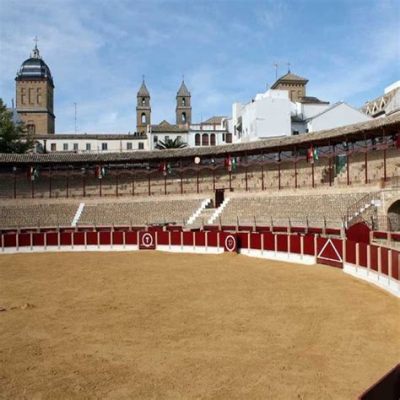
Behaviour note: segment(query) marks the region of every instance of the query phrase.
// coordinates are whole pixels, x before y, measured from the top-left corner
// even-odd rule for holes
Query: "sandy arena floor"
[[[345,275],[339,270],[328,267],[310,267],[280,263],[227,254],[219,256],[181,255],[154,252],[128,253],[71,253],[0,256],[0,305],[5,311],[0,312],[0,399],[242,399],[353,399],[396,364],[400,359],[400,301],[379,289]]]

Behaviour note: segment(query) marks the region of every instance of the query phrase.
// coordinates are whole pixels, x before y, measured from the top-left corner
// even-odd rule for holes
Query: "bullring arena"
[[[6,399],[102,398],[119,399],[366,399],[380,384],[374,384],[400,361],[400,250],[400,118],[395,116],[306,136],[208,148],[119,154],[50,154],[0,155],[0,283],[0,397]],[[320,158],[307,164],[304,155],[311,146],[318,146]],[[226,158],[238,158],[238,169],[227,168]],[[170,163],[172,171],[165,173],[164,164]],[[100,178],[98,168],[107,171]]]

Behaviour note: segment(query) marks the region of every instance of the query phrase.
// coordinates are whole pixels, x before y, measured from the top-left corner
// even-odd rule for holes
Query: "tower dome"
[[[28,59],[23,62],[18,72],[17,73],[16,80],[20,80],[25,78],[34,79],[46,79],[50,81],[53,86],[53,81],[52,76],[50,70],[48,66],[41,57],[36,44],[31,55]]]

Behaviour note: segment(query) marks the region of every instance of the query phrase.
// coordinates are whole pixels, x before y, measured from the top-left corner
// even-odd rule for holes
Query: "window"
[[[226,143],[232,143],[232,135],[231,133],[227,133],[226,136]]]
[[[107,151],[108,149],[108,143],[107,142],[103,142],[102,145],[102,151]]]
[[[139,142],[138,147],[139,150],[143,150],[144,148],[144,143],[143,142]]]
[[[42,99],[42,90],[41,88],[37,88],[37,104],[39,104],[40,106]]]
[[[91,151],[91,143],[86,143],[86,151]]]
[[[68,143],[63,143],[63,151],[68,151]]]
[[[293,135],[299,135],[299,131],[295,130],[293,131]]]
[[[223,133],[222,136],[222,141],[225,142],[225,133]]]
[[[33,124],[28,124],[27,127],[27,132],[30,136],[31,135],[35,134],[35,125]]]
[[[141,115],[141,123],[144,124],[146,123],[146,115],[147,114],[143,113]]]
[[[200,135],[198,132],[195,136],[195,146],[200,146]]]
[[[209,144],[209,139],[208,134],[203,134],[202,137],[202,146],[208,146]]]
[[[210,136],[210,144],[211,146],[215,146],[216,144],[216,136],[213,132]]]
[[[185,106],[186,104],[185,98],[182,98],[182,106]]]
[[[34,99],[33,88],[28,88],[28,103],[31,105],[35,104],[34,103]]]
[[[79,148],[78,143],[74,143],[73,145],[73,149],[74,151],[78,151],[78,146]]]
[[[157,136],[153,136],[153,142],[156,143],[158,142],[158,137]]]
[[[132,142],[127,142],[126,146],[127,144],[127,150],[132,150]]]
[[[21,88],[21,104],[24,105],[26,101],[26,90],[25,88]]]
[[[56,143],[51,143],[51,151],[54,152],[56,151]]]
[[[184,112],[182,112],[181,119],[182,122],[185,123],[186,123],[186,113]]]
[[[142,97],[142,105],[144,106],[146,102],[144,97]]]

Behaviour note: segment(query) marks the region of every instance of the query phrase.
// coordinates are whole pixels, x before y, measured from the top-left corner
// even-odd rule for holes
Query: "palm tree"
[[[163,141],[160,140],[157,144],[156,147],[156,149],[162,150],[169,149],[177,149],[187,147],[187,143],[183,142],[182,142],[180,137],[176,137],[175,139],[169,139],[169,138]]]

